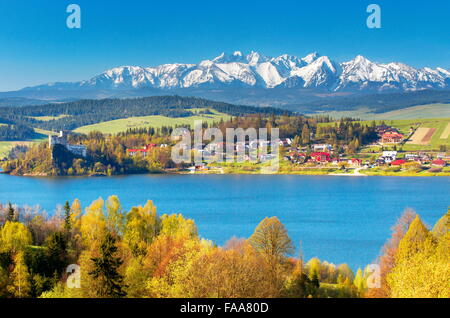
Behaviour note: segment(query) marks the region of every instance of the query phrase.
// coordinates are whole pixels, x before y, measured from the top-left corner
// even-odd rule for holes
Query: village
[[[306,171],[313,171],[319,169],[334,169],[349,174],[363,170],[374,171],[381,169],[394,172],[403,171],[419,171],[428,170],[435,173],[440,172],[450,163],[450,156],[448,152],[426,151],[405,151],[401,148],[416,130],[412,127],[406,136],[397,129],[382,123],[375,128],[378,137],[376,142],[362,147],[356,153],[339,152],[330,144],[313,142],[309,145],[303,146],[295,145],[293,138],[280,138],[276,140],[282,165],[294,168],[300,168]],[[193,149],[192,157],[200,156],[202,162],[189,165],[180,171],[192,173],[223,173],[225,167],[230,167],[230,162],[240,163],[245,162],[256,164],[263,164],[272,160],[276,159],[276,155],[271,153],[270,141],[257,139],[237,142],[231,144],[227,142],[202,144]],[[146,157],[149,152],[158,147],[165,148],[170,146],[166,144],[158,144],[150,143],[138,149],[127,149],[127,154],[132,157],[139,155]],[[185,144],[183,150],[187,151],[189,147]],[[229,148],[233,150],[233,155],[230,156]]]

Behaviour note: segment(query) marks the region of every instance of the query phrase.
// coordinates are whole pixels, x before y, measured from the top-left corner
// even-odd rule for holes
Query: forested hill
[[[70,130],[83,126],[111,120],[136,116],[141,116],[160,115],[170,117],[187,117],[193,115],[192,109],[211,109],[234,116],[240,116],[252,114],[270,114],[279,115],[291,112],[285,110],[269,107],[262,107],[235,105],[222,102],[217,102],[195,97],[167,96],[156,96],[142,98],[124,99],[82,100],[58,104],[50,104],[33,106],[13,107],[0,107],[0,122],[30,125],[44,129],[53,130],[61,129]],[[47,121],[41,121],[31,118],[37,116],[46,116],[61,117],[56,119]]]
[[[346,111],[355,110],[366,107],[375,113],[381,113],[419,105],[432,104],[437,103],[450,104],[450,90],[421,90],[421,91],[394,93],[358,95],[343,97],[324,98],[320,100],[312,101],[308,101],[303,103],[284,105],[283,108],[301,112],[324,111]]]

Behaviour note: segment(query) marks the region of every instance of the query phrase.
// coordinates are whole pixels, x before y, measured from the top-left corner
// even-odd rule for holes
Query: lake
[[[67,200],[71,202],[76,198],[80,199],[84,207],[99,197],[106,198],[111,195],[118,195],[125,209],[135,205],[143,205],[149,199],[153,200],[160,213],[180,213],[195,220],[201,236],[222,245],[232,236],[248,238],[262,219],[267,216],[277,216],[286,227],[296,247],[301,245],[305,259],[316,256],[323,260],[337,264],[347,262],[354,270],[374,261],[386,239],[390,236],[391,228],[406,207],[414,209],[428,225],[432,225],[446,212],[450,202],[450,177],[359,177],[272,175],[138,175],[107,177],[55,177],[47,178],[19,177],[0,174],[0,203],[10,202],[21,205],[39,205],[50,213]]]

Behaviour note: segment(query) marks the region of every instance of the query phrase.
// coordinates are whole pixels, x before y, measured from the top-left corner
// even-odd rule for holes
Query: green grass
[[[0,158],[6,157],[7,156],[9,152],[12,147],[12,142],[8,141],[0,141]]]
[[[212,114],[199,115],[187,117],[174,118],[156,115],[139,117],[133,117],[109,121],[86,126],[80,127],[75,130],[75,132],[84,133],[88,133],[92,131],[99,131],[108,134],[114,134],[125,131],[130,128],[146,128],[148,127],[159,128],[163,126],[188,125],[193,125],[195,120],[202,120],[209,123],[215,122],[219,122],[221,119],[226,120],[231,116],[212,110]],[[194,113],[197,109],[193,109]]]
[[[26,140],[4,141],[0,141],[0,158],[4,158],[4,157],[8,156],[9,152],[14,146],[19,145],[32,145],[32,144],[41,142],[46,140],[50,134],[56,134],[53,132],[44,130],[36,128],[34,129],[36,134],[33,139]]]
[[[29,117],[40,121],[45,121],[56,120],[61,118],[68,117],[68,115],[66,115],[62,114],[64,115],[54,116],[31,116]]]
[[[320,112],[322,114],[332,116],[330,117],[339,119],[345,117],[359,118],[363,120],[393,120],[410,119],[433,118],[446,118],[450,117],[450,104],[428,104],[424,105],[420,105],[382,113],[374,113],[368,108],[363,108],[351,111],[342,111]],[[318,113],[309,115],[317,115]]]

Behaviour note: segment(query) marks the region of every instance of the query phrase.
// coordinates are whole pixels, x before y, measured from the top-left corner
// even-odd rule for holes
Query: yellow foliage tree
[[[11,251],[12,253],[16,253],[23,250],[24,248],[32,243],[32,237],[30,232],[27,227],[23,224],[18,222],[13,222],[7,221],[3,227],[0,231],[0,249],[4,251]]]
[[[14,268],[10,275],[11,284],[7,288],[9,293],[16,297],[23,298],[28,297],[31,289],[28,269],[25,263],[24,258],[23,252],[19,251],[14,255],[13,260],[13,264]]]
[[[438,237],[434,237],[423,224],[418,216],[411,224],[407,232],[400,242],[396,260],[395,266],[387,276],[387,280],[391,293],[391,297],[398,298],[425,298],[430,297],[434,298],[441,297],[447,298],[450,297],[450,266],[447,265],[450,263],[450,234],[448,233]]]
[[[124,236],[124,241],[129,247],[135,256],[141,255],[145,255],[147,249],[154,238],[158,235],[160,228],[160,220],[156,212],[156,207],[154,206],[152,201],[148,201],[145,206],[133,207],[126,217],[126,228]]]
[[[94,201],[90,206],[86,208],[86,212],[81,218],[81,226],[80,228],[83,240],[84,245],[90,249],[94,246],[99,246],[101,240],[106,230],[106,223],[104,209],[104,202],[101,198]]]
[[[164,235],[174,237],[179,237],[192,238],[196,237],[198,233],[197,228],[194,221],[190,219],[186,219],[180,214],[176,214],[168,215],[164,214],[161,218],[161,230],[160,235]]]

